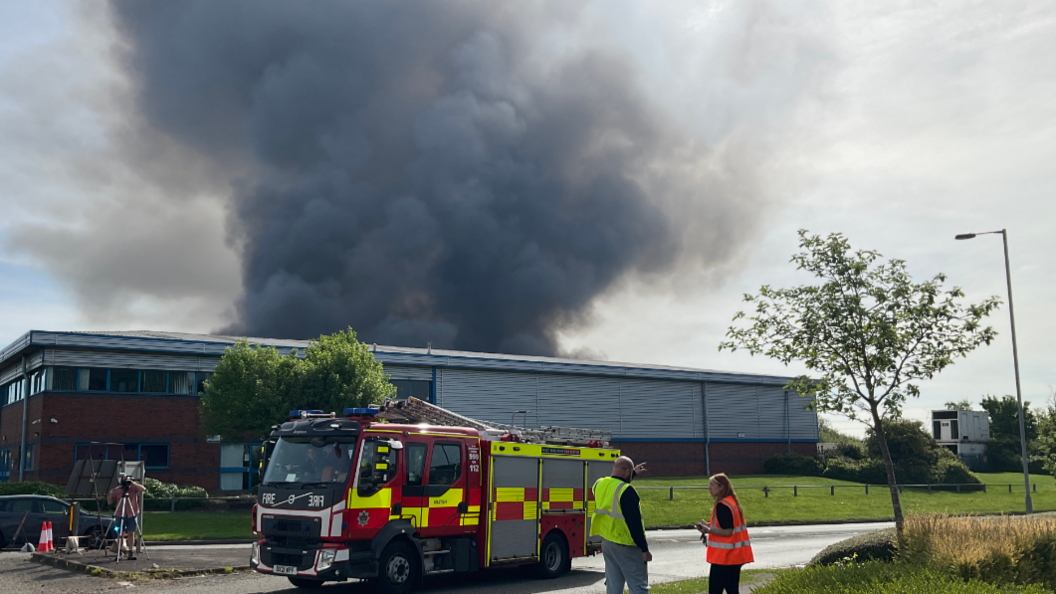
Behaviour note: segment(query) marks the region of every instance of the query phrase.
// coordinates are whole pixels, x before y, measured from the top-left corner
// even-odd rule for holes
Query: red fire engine
[[[534,565],[540,577],[555,577],[570,569],[572,558],[596,554],[601,540],[588,537],[593,504],[590,487],[598,478],[609,475],[618,451],[607,447],[610,436],[604,432],[551,427],[529,429],[476,421],[412,398],[387,402],[381,408],[346,409],[344,418],[315,411],[291,411],[292,420],[275,429],[267,445],[263,464],[266,468],[253,513],[253,531],[263,537],[253,545],[250,565],[259,572],[286,576],[296,586],[308,588],[351,578],[370,579],[381,592],[408,592],[427,575],[472,572],[497,566]]]

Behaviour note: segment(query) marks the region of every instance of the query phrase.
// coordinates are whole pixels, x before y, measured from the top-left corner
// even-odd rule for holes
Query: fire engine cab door
[[[462,518],[466,502],[466,453],[462,440],[437,440],[431,444],[428,471],[424,489],[423,510],[422,535],[426,537],[463,534]]]

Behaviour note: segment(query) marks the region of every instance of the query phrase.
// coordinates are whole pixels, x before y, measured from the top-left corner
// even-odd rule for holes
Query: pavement
[[[146,580],[125,574],[107,579],[30,562],[30,553],[0,552],[0,591],[4,594],[62,594],[107,592],[134,589],[160,594],[242,594],[270,592],[304,593],[282,578],[249,572],[194,577],[187,575],[161,580]],[[474,594],[596,594],[604,591],[603,559],[598,556],[573,559],[573,571],[555,580],[526,579],[524,572],[514,569],[493,570],[467,576],[451,576],[427,580],[424,591],[432,593],[451,592],[470,592]],[[825,546],[862,533],[892,526],[888,521],[875,523],[756,527],[750,529],[756,561],[747,569],[762,569],[793,566],[805,563]],[[47,555],[118,572],[175,569],[192,571],[221,570],[248,565],[248,544],[148,546],[149,561],[143,553],[134,561],[107,559],[98,552],[79,556],[56,553]],[[650,565],[650,582],[655,583],[706,576],[710,567],[704,560],[705,551],[695,530],[656,530],[647,533],[655,560]],[[350,582],[325,586],[325,591],[364,594],[371,591],[367,584]]]

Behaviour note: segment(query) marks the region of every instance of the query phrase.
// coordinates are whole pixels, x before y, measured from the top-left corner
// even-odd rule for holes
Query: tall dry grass
[[[1049,588],[1056,586],[1056,516],[953,517],[946,514],[908,515],[898,545],[899,559],[905,562],[953,572],[965,579],[979,579],[994,583],[1042,584]]]

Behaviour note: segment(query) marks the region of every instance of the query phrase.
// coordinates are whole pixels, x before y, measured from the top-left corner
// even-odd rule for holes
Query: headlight
[[[325,549],[320,551],[319,558],[317,565],[317,570],[322,571],[331,567],[334,561],[336,553],[336,550],[332,549]]]
[[[251,560],[251,564],[252,563],[259,565],[260,563],[260,548],[258,542],[252,542]]]

